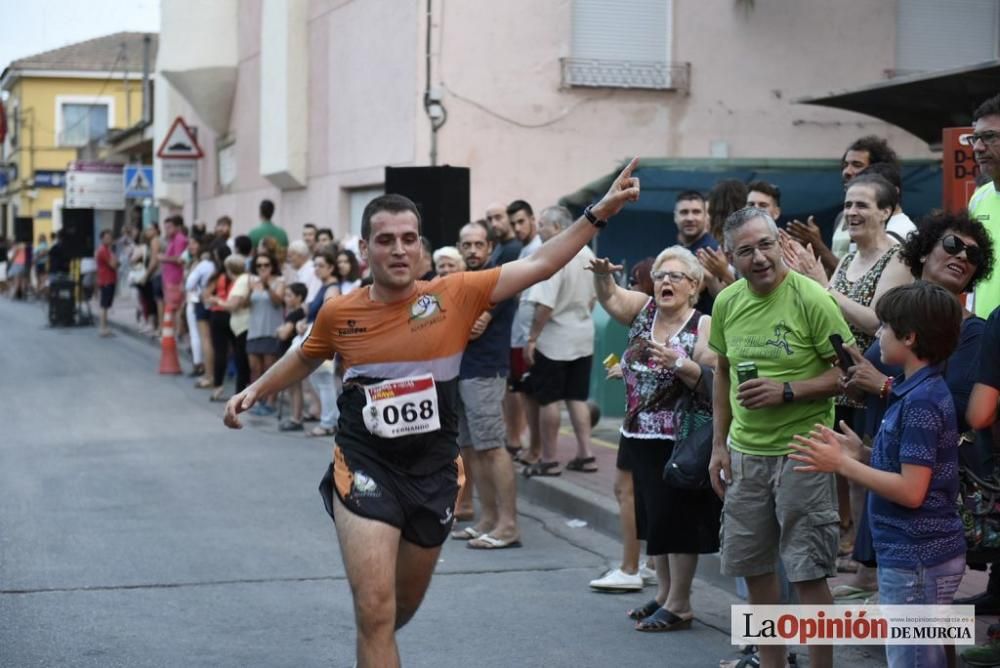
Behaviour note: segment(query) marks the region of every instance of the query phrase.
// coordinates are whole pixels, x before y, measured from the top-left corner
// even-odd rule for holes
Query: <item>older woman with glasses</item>
[[[966,215],[939,212],[924,218],[900,249],[899,254],[914,278],[941,285],[959,301],[964,293],[971,292],[977,283],[991,274],[994,267],[993,241],[982,224]],[[877,337],[863,355],[857,348],[847,347],[855,362],[842,379],[842,386],[847,394],[865,403],[863,435],[874,436],[885,412],[895,379],[903,370],[882,364],[880,343]],[[969,431],[965,419],[965,411],[974,381],[976,359],[986,322],[963,307],[963,322],[958,346],[946,362],[944,377],[954,400],[960,433]],[[986,432],[961,447],[959,452],[962,463],[978,473],[984,473],[984,461],[989,455],[989,436]],[[863,597],[876,589],[874,571],[863,567],[853,579],[833,589],[834,595],[844,597]],[[866,512],[859,527],[853,558],[868,567],[875,566],[875,560]]]
[[[659,585],[656,598],[629,613],[639,631],[656,632],[690,628],[693,615],[690,599],[691,585],[699,555],[718,551],[721,502],[710,489],[691,491],[672,487],[663,480],[663,471],[675,445],[678,401],[692,393],[705,412],[710,411],[709,389],[715,360],[707,345],[711,319],[694,308],[704,276],[702,267],[693,254],[679,245],[663,250],[652,264],[653,296],[619,287],[610,275],[620,269],[604,259],[591,262],[598,298],[607,312],[620,323],[630,327],[628,345],[623,355],[622,370],[626,387],[627,411],[621,430],[619,449],[619,469],[631,469],[633,478],[637,535],[646,540],[648,555],[653,556]]]

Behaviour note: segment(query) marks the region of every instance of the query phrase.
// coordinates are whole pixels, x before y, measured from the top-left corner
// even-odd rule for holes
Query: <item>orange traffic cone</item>
[[[181,374],[182,370],[180,366],[177,351],[176,342],[174,336],[174,311],[166,308],[161,331],[161,359],[159,369],[159,374]]]

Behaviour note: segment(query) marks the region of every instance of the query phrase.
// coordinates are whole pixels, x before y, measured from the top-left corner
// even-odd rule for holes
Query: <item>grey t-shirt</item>
[[[250,296],[250,318],[248,336],[248,340],[265,337],[272,337],[276,335],[276,330],[283,322],[283,304],[274,304],[267,290],[252,290]]]

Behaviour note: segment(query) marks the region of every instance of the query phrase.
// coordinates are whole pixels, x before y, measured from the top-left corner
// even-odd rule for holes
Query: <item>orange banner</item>
[[[944,210],[953,213],[966,209],[969,201],[976,188],[976,181],[979,171],[974,159],[972,149],[961,141],[962,137],[973,132],[973,127],[943,128],[943,172],[942,176],[943,196],[942,203]]]

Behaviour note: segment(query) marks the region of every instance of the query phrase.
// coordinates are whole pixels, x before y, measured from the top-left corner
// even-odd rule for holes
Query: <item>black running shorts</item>
[[[459,486],[457,462],[453,462],[427,475],[413,476],[394,471],[358,451],[345,451],[337,445],[334,451],[334,458],[321,482],[319,489],[327,512],[333,517],[333,492],[350,512],[363,517],[383,522],[399,529],[404,539],[420,547],[431,548],[440,546],[448,537],[453,521],[454,506]]]

